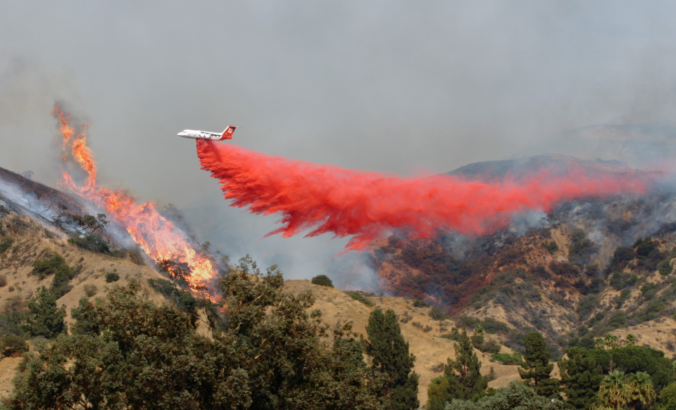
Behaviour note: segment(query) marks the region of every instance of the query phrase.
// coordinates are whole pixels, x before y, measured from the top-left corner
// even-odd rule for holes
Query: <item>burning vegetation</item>
[[[202,252],[190,237],[171,221],[160,214],[155,203],[140,203],[125,191],[109,189],[99,185],[97,181],[97,170],[92,151],[87,144],[87,125],[74,125],[69,114],[65,113],[60,106],[56,105],[52,113],[58,120],[59,132],[62,137],[63,160],[64,166],[61,184],[65,187],[104,211],[115,222],[124,228],[134,241],[150,259],[162,266],[172,266],[166,269],[173,276],[179,275],[193,291],[202,293],[206,291],[210,283],[217,273],[217,264],[209,255]],[[84,174],[84,180],[80,183],[75,182],[77,170]],[[70,172],[73,167],[76,171]]]

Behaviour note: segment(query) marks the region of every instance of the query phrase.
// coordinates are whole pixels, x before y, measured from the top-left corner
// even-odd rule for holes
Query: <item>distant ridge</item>
[[[519,180],[531,175],[535,175],[542,171],[547,170],[554,176],[558,174],[564,174],[572,169],[580,169],[586,171],[605,173],[624,172],[630,170],[618,160],[605,161],[598,159],[594,161],[585,160],[570,156],[558,154],[544,154],[515,159],[479,162],[466,165],[446,173],[449,175],[462,177],[466,179],[487,181],[502,180],[507,176]]]

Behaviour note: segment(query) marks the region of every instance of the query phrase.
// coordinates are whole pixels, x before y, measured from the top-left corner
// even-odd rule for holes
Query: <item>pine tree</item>
[[[24,330],[33,337],[40,336],[50,339],[62,333],[66,330],[64,319],[66,315],[65,307],[57,308],[56,301],[58,296],[44,287],[41,287],[34,298],[27,303],[29,311],[23,325]]]
[[[562,391],[566,394],[568,404],[577,409],[587,409],[595,402],[597,393],[603,376],[603,370],[602,365],[596,362],[593,357],[587,354],[586,349],[582,348],[569,348],[566,353],[569,359],[563,359],[558,362],[562,381],[564,387]]]
[[[524,356],[524,361],[520,366],[524,369],[518,369],[522,379],[526,380],[529,385],[534,388],[537,394],[546,397],[555,397],[558,393],[558,382],[550,377],[550,374],[553,369],[554,365],[549,363],[551,354],[547,348],[545,340],[540,333],[534,332],[526,334],[524,341],[526,349]]]
[[[445,403],[456,399],[476,401],[484,395],[488,384],[488,378],[481,375],[480,370],[481,364],[473,350],[471,341],[466,332],[464,330],[460,337],[459,344],[454,345],[456,359],[452,360],[449,358],[444,370],[444,375],[438,378],[433,380],[428,390],[428,400],[427,409],[434,410],[444,409]]]
[[[384,373],[389,376],[388,392],[391,410],[402,410],[417,409],[419,405],[417,397],[418,380],[419,376],[413,371],[415,356],[409,353],[409,343],[404,341],[396,314],[391,310],[387,310],[384,315],[381,309],[377,309],[370,314],[367,328],[368,340],[366,344],[366,354],[372,357],[372,370]]]

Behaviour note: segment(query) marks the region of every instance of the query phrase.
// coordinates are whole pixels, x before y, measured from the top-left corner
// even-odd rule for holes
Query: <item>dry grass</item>
[[[353,299],[340,290],[313,285],[310,281],[302,280],[290,280],[285,282],[285,288],[290,291],[299,292],[310,289],[316,297],[316,302],[312,309],[318,309],[322,311],[323,318],[327,323],[332,325],[339,321],[352,321],[354,332],[366,336],[365,330],[370,312],[377,308],[385,310],[391,309],[400,317],[411,316],[412,320],[406,323],[400,323],[403,336],[410,345],[410,351],[416,356],[415,371],[420,377],[418,396],[422,406],[427,400],[427,389],[432,379],[441,375],[444,370],[439,368],[439,363],[445,363],[448,357],[455,358],[453,345],[453,341],[439,337],[456,325],[450,320],[436,321],[428,316],[429,308],[413,308],[413,300],[397,297],[370,297],[374,304],[371,308]],[[481,374],[489,374],[490,366],[494,368],[497,378],[488,385],[496,388],[506,386],[510,381],[519,379],[518,371],[516,366],[505,366],[495,362],[490,362],[490,357],[475,349],[482,363]],[[422,327],[430,326],[432,330],[428,332],[413,326],[413,322],[421,323]],[[503,346],[501,352],[511,352],[511,350]],[[442,332],[442,328],[448,329]]]

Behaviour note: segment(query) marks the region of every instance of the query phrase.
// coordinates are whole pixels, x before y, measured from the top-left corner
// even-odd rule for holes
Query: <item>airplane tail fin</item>
[[[235,126],[229,125],[223,132],[221,138],[221,140],[230,139],[232,139],[233,134],[236,128]]]

